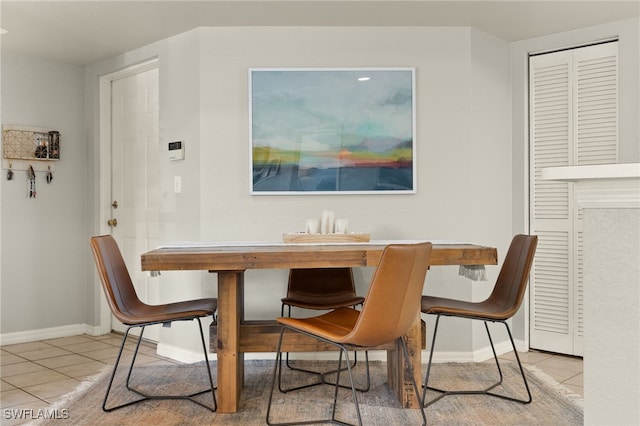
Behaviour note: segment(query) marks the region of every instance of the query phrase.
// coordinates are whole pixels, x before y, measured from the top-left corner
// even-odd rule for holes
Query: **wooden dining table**
[[[294,244],[270,242],[184,242],[166,245],[142,254],[141,261],[143,271],[163,271],[202,270],[217,274],[218,305],[215,342],[211,349],[217,354],[218,413],[237,413],[244,379],[244,352],[276,352],[277,332],[267,332],[275,326],[273,321],[264,321],[251,324],[244,321],[244,272],[251,269],[323,268],[336,267],[376,267],[387,244],[396,243],[416,243],[424,240],[398,240],[394,241],[372,241],[364,243]],[[432,241],[433,245],[430,265],[497,265],[497,252],[495,248],[472,244]],[[406,371],[400,347],[387,347],[388,384],[396,393],[404,408],[418,408],[410,378]],[[421,317],[417,315],[414,323],[405,336],[416,379],[421,382],[421,355],[423,336]],[[294,341],[290,346],[282,350],[297,349]],[[252,341],[259,338],[260,343],[254,345]],[[300,350],[310,350],[315,348],[305,347]]]

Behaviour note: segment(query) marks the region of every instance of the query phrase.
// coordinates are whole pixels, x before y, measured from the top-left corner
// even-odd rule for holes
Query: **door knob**
[[[108,222],[107,222],[110,227],[116,227],[118,223],[116,218],[108,220]]]

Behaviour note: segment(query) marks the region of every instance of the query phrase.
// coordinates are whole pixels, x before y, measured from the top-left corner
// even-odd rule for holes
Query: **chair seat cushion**
[[[348,307],[358,305],[364,303],[364,297],[352,295],[337,294],[339,295],[321,295],[323,296],[314,295],[306,297],[302,295],[294,297],[281,298],[283,304],[300,308],[321,310],[324,309],[334,309],[340,307]]]
[[[122,322],[127,325],[140,325],[148,323],[163,322],[191,319],[197,317],[202,317],[214,314],[217,308],[217,299],[213,298],[205,298],[171,303],[159,305],[151,305],[143,304],[123,313],[128,316],[127,321]]]
[[[340,343],[353,329],[359,317],[360,311],[350,308],[342,307],[325,314],[309,318],[295,318],[283,317],[275,319],[282,325],[289,326],[301,331],[313,334],[322,338]]]
[[[503,320],[509,318],[512,314],[503,306],[490,299],[480,302],[470,302],[459,300],[429,296],[422,296],[421,301],[421,312],[425,314],[438,314],[452,316],[456,316],[474,318],[484,318],[496,320]]]

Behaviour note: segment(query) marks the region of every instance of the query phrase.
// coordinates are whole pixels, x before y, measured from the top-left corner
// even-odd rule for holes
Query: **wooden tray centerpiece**
[[[361,243],[370,241],[370,234],[356,233],[342,233],[320,234],[311,234],[302,232],[300,233],[288,233],[283,235],[283,241],[286,243],[291,243],[293,244],[297,243],[301,244],[308,243]]]

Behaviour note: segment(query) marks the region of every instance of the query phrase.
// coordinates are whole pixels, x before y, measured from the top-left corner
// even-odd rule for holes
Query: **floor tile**
[[[58,357],[39,360],[37,361],[37,365],[38,364],[51,369],[62,367],[94,361],[92,359],[83,355],[75,354],[71,354]]]
[[[157,357],[153,357],[146,355],[142,354],[138,354],[136,357],[135,365],[141,365],[157,361],[160,359]],[[120,366],[126,366],[130,365],[133,356],[133,352],[123,352],[120,361]],[[116,357],[102,360],[101,361],[106,363],[112,366],[115,365]]]
[[[48,358],[52,358],[71,354],[73,353],[61,348],[52,347],[50,348],[37,350],[33,351],[21,352],[20,356],[32,361],[35,361]]]
[[[56,371],[65,375],[76,378],[81,379],[100,373],[108,368],[106,364],[98,361],[93,361],[89,362],[57,368]]]
[[[540,368],[542,371],[551,377],[558,382],[562,383],[567,380],[576,375],[576,372],[564,369],[558,368],[546,367],[544,368]]]
[[[14,354],[6,353],[1,355],[0,356],[0,366],[4,366],[12,364],[21,363],[27,361],[22,357]]]
[[[90,342],[94,340],[84,335],[78,335],[76,336],[72,336],[52,339],[44,340],[45,343],[55,346],[59,347],[74,344]]]
[[[567,384],[575,386],[583,387],[584,381],[584,377],[582,372],[564,381],[563,384]]]
[[[100,340],[100,342],[108,344],[115,347],[120,347],[120,346],[122,342],[122,337],[110,337]],[[132,339],[128,339],[129,342]]]
[[[75,379],[67,379],[65,380],[24,387],[24,390],[37,397],[51,402],[53,398],[61,396],[73,391],[82,381]]]
[[[22,362],[20,363],[7,365],[2,367],[0,371],[0,377],[5,378],[12,376],[46,370],[46,368],[40,365],[36,364],[32,362]]]
[[[0,391],[4,391],[9,390],[16,389],[16,387],[4,381],[0,381]]]
[[[27,352],[31,351],[51,348],[52,346],[46,343],[38,341],[38,342],[25,343],[3,346],[3,349],[11,353],[15,354],[19,354],[22,352]]]
[[[584,397],[584,388],[581,386],[576,386],[565,383],[561,384],[564,386],[572,392],[583,397]]]
[[[71,352],[80,353],[110,348],[111,346],[105,343],[97,341],[89,341],[91,342],[86,342],[74,344],[67,345],[63,346],[64,349]]]
[[[114,346],[98,350],[83,352],[82,355],[88,358],[95,360],[101,360],[114,359],[118,356],[119,348]]]
[[[85,335],[83,336],[96,341],[102,341],[110,339],[114,337],[114,333],[110,333],[108,334],[96,336],[91,336]]]
[[[570,371],[576,373],[582,371],[583,365],[582,360],[576,358],[570,357],[565,357],[555,356],[535,363],[536,366],[543,369],[545,368],[560,369]]]
[[[544,360],[549,359],[553,357],[553,355],[545,353],[537,352],[531,352],[524,352],[526,353],[518,352],[519,360],[524,364],[536,364]],[[513,351],[509,352],[498,357],[501,359],[505,359],[514,360],[516,359]]]
[[[0,404],[1,408],[5,408],[17,405],[38,401],[38,398],[20,389],[11,390],[0,392]]]
[[[19,388],[45,383],[68,379],[69,377],[52,370],[44,369],[46,370],[12,376],[3,378],[3,380]]]

